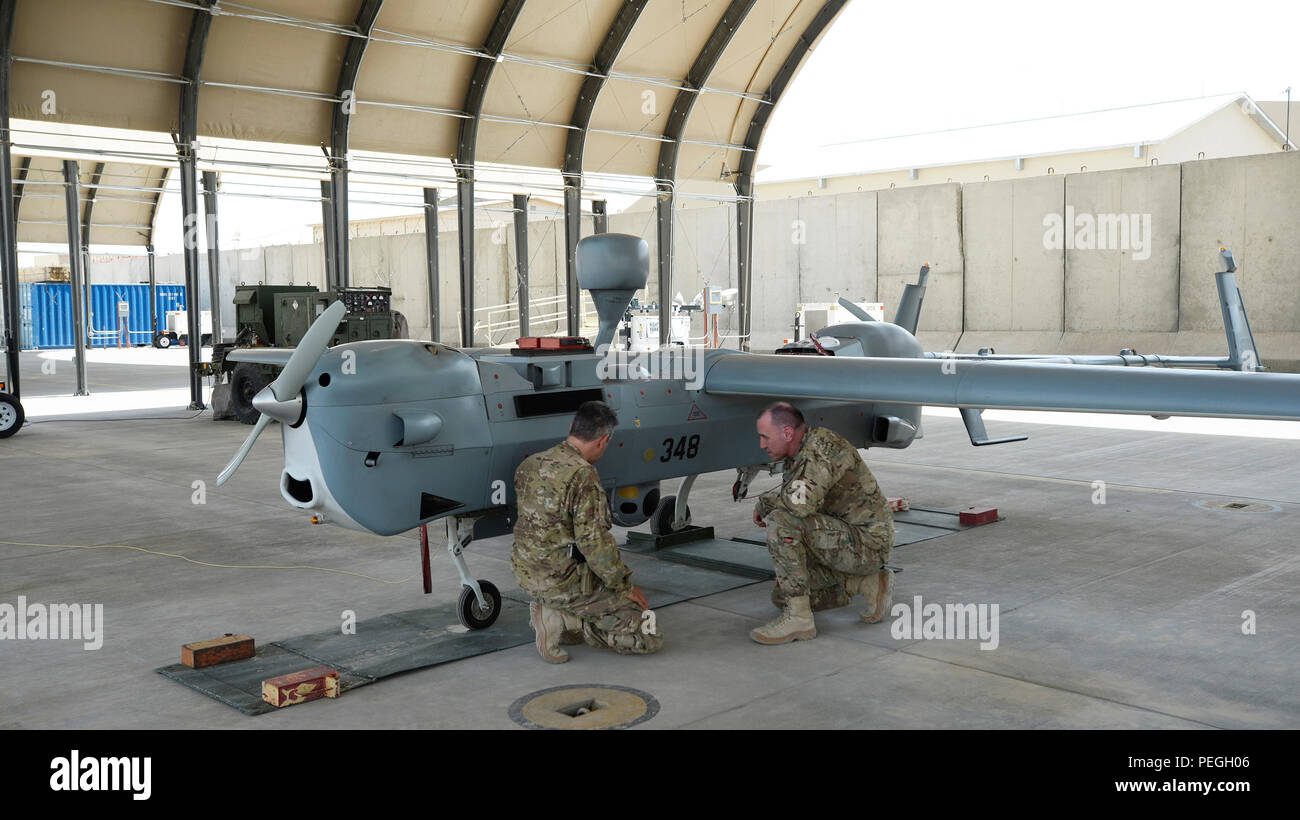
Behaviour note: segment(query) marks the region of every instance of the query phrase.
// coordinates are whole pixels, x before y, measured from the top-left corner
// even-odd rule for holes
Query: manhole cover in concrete
[[[1281,509],[1276,505],[1259,502],[1233,501],[1219,501],[1203,500],[1195,503],[1201,508],[1211,510],[1237,512],[1273,512]]]
[[[509,713],[512,720],[528,729],[611,729],[626,728],[649,720],[659,712],[659,703],[654,697],[644,692],[627,687],[608,685],[581,684],[548,688],[521,697],[510,706]]]

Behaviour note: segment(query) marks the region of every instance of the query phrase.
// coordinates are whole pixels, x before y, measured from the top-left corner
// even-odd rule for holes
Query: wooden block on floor
[[[240,660],[252,657],[255,651],[254,640],[249,636],[228,633],[219,638],[182,645],[182,664],[192,668],[201,668],[231,661]]]
[[[336,698],[339,694],[339,673],[331,668],[321,666],[264,680],[262,684],[262,699],[276,707],[293,705],[323,697]]]
[[[997,508],[978,508],[972,507],[959,512],[959,522],[963,525],[980,525],[996,521],[998,517],[998,513]]]

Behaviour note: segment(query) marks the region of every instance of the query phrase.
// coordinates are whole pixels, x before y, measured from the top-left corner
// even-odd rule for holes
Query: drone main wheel
[[[488,581],[479,579],[478,584],[483,595],[487,600],[488,607],[486,610],[480,606],[472,588],[468,586],[463,587],[458,606],[458,616],[461,623],[468,628],[476,630],[489,628],[497,619],[501,610],[501,595],[496,586]]]
[[[650,518],[651,533],[655,535],[667,535],[674,531],[672,527],[675,516],[676,496],[664,496]],[[691,519],[689,505],[687,504],[685,520],[688,525]]]

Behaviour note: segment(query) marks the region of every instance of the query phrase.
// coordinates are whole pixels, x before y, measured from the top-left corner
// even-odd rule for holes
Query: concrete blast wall
[[[1221,355],[1226,349],[1213,275],[1221,268],[1217,248],[1226,245],[1236,252],[1238,276],[1262,358],[1273,369],[1300,370],[1300,157],[1290,152],[1108,171],[962,184],[957,183],[756,202],[754,241],[753,350],[769,350],[793,335],[794,311],[799,303],[833,301],[838,296],[884,303],[891,319],[905,283],[914,282],[922,262],[933,268],[918,334],[927,349],[972,352],[987,345],[1007,353],[1115,353],[1125,347],[1152,353]],[[706,283],[736,288],[736,208],[726,205],[679,210],[674,216],[674,292],[690,303]],[[423,234],[355,238],[350,249],[356,285],[388,285],[415,338],[431,338]],[[237,282],[322,283],[324,276],[323,251],[318,244],[225,251],[222,255],[222,298],[228,306]],[[476,307],[513,303],[517,297],[515,232],[506,226],[476,230]],[[563,222],[555,218],[529,222],[530,295],[537,300],[564,294]],[[453,230],[439,236],[441,340],[454,345],[459,341],[458,241]],[[656,213],[652,210],[610,215],[610,231],[642,236],[651,248],[651,271],[642,303],[658,301]],[[143,259],[124,259],[92,265],[93,281],[143,281],[147,273]],[[532,333],[562,333],[567,327],[562,303],[533,309]],[[180,256],[158,257],[158,282],[184,281]],[[512,330],[477,333],[477,343],[509,343]],[[739,323],[732,308],[723,314],[721,334],[735,337]],[[691,335],[704,338],[703,321],[697,315]],[[476,321],[512,319],[479,311]],[[231,309],[223,315],[227,335],[233,331]],[[591,218],[583,218],[583,236],[592,233]]]

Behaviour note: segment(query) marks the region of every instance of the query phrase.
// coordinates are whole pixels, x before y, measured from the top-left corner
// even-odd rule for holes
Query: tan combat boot
[[[561,613],[563,620],[563,631],[560,638],[560,644],[565,645],[575,645],[584,643],[584,638],[583,623],[581,618],[575,615],[568,613]]]
[[[569,654],[558,646],[565,627],[565,617],[561,612],[534,601],[529,604],[530,614],[530,623],[535,633],[535,645],[543,660],[555,664],[568,662]]]
[[[809,596],[789,597],[784,613],[773,621],[750,632],[750,637],[755,641],[762,644],[781,644],[802,639],[811,639],[816,637],[816,629]]]
[[[860,621],[867,623],[878,623],[890,612],[894,583],[894,573],[886,568],[876,573],[852,577],[845,585],[850,594],[862,594],[866,599],[867,606],[860,614]]]

